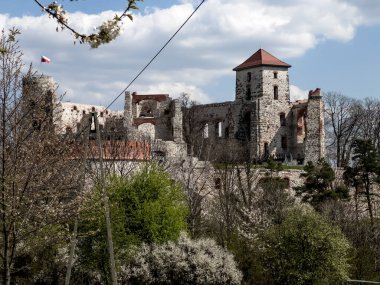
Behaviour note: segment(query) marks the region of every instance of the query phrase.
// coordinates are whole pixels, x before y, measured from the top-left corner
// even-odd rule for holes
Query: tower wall
[[[56,107],[57,100],[56,99],[56,92],[57,86],[52,76],[37,75],[39,76],[24,77],[23,82],[23,88],[22,107],[23,113],[27,114],[27,117],[30,118],[28,125],[32,128],[36,130],[40,130],[42,128],[53,128],[55,119],[59,115],[55,113],[59,110]]]

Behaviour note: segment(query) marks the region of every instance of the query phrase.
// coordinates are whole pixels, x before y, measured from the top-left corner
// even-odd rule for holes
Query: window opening
[[[220,190],[222,185],[221,181],[221,178],[214,178],[214,188],[219,190],[219,188]]]
[[[274,99],[277,100],[278,100],[278,86],[274,86],[273,89]]]
[[[225,130],[225,138],[229,138],[229,127],[226,127]]]
[[[264,157],[267,158],[269,157],[269,146],[268,142],[265,142],[264,145]]]
[[[247,86],[246,89],[246,100],[251,100],[251,90],[250,86]]]
[[[282,136],[281,139],[281,146],[283,149],[287,149],[287,137],[286,136]]]
[[[221,138],[222,136],[222,122],[218,122],[215,126],[215,132],[217,137]]]
[[[209,136],[209,130],[207,122],[204,126],[203,131],[203,138],[208,138]]]

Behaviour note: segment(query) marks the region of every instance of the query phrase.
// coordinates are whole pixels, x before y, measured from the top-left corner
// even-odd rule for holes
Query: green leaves
[[[130,177],[113,176],[109,178],[107,185],[110,209],[112,230],[117,263],[124,264],[128,261],[131,246],[143,243],[153,244],[151,243],[161,244],[165,242],[178,239],[180,232],[186,230],[187,207],[185,201],[185,197],[181,187],[175,183],[165,171],[153,164],[143,166]],[[99,189],[94,189],[93,198],[81,214],[80,231],[81,238],[79,244],[79,264],[89,272],[98,272],[106,278],[108,269],[106,260],[107,252],[105,220]]]
[[[121,199],[125,212],[127,233],[140,241],[149,243],[156,242],[160,243],[178,238],[180,231],[186,229],[186,222],[187,208],[185,205],[185,198],[181,187],[172,181],[167,173],[163,172],[157,165],[148,165],[138,173],[129,181],[125,184],[122,192]]]
[[[296,195],[302,197],[302,201],[307,202],[317,209],[325,202],[329,200],[343,199],[344,200],[349,198],[349,192],[347,188],[342,185],[334,186],[333,183],[335,179],[335,172],[327,162],[323,158],[315,164],[309,161],[304,167],[305,173],[301,175],[306,178],[303,186],[295,187]]]
[[[348,242],[339,229],[331,225],[321,216],[311,209],[306,207],[295,207],[288,212],[283,222],[279,225],[273,227],[266,235],[266,245],[264,255],[265,262],[273,277],[276,284],[336,284],[340,281],[347,280],[349,267],[348,262],[348,257],[350,246]]]

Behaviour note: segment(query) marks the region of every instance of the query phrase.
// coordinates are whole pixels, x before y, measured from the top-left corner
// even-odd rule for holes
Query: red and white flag
[[[51,61],[48,57],[44,56],[41,56],[41,62],[46,63],[50,63]]]

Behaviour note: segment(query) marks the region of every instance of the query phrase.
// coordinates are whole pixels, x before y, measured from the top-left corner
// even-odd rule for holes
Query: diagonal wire
[[[192,17],[197,11],[204,3],[207,0],[202,0],[201,2],[194,10],[185,21],[176,31],[167,41],[162,47],[153,57],[143,68],[132,80],[123,91],[121,91],[119,95],[115,97],[115,99],[104,109],[106,109],[110,108],[121,95],[136,81],[139,77],[150,65],[159,55],[173,39],[181,30]]]
[[[140,71],[123,90],[107,105],[103,111],[104,112],[114,104],[116,100],[118,100],[120,97],[140,76],[152,63],[160,54],[166,47],[182,29],[193,16],[206,1],[207,0],[202,0],[200,3],[188,17],[183,23],[175,32],[166,42],[156,53],[152,58]],[[86,127],[85,125],[82,129],[75,137],[75,139],[79,138],[82,133],[88,129],[91,125],[91,121],[90,120]],[[96,115],[99,119],[100,115],[100,114]]]

